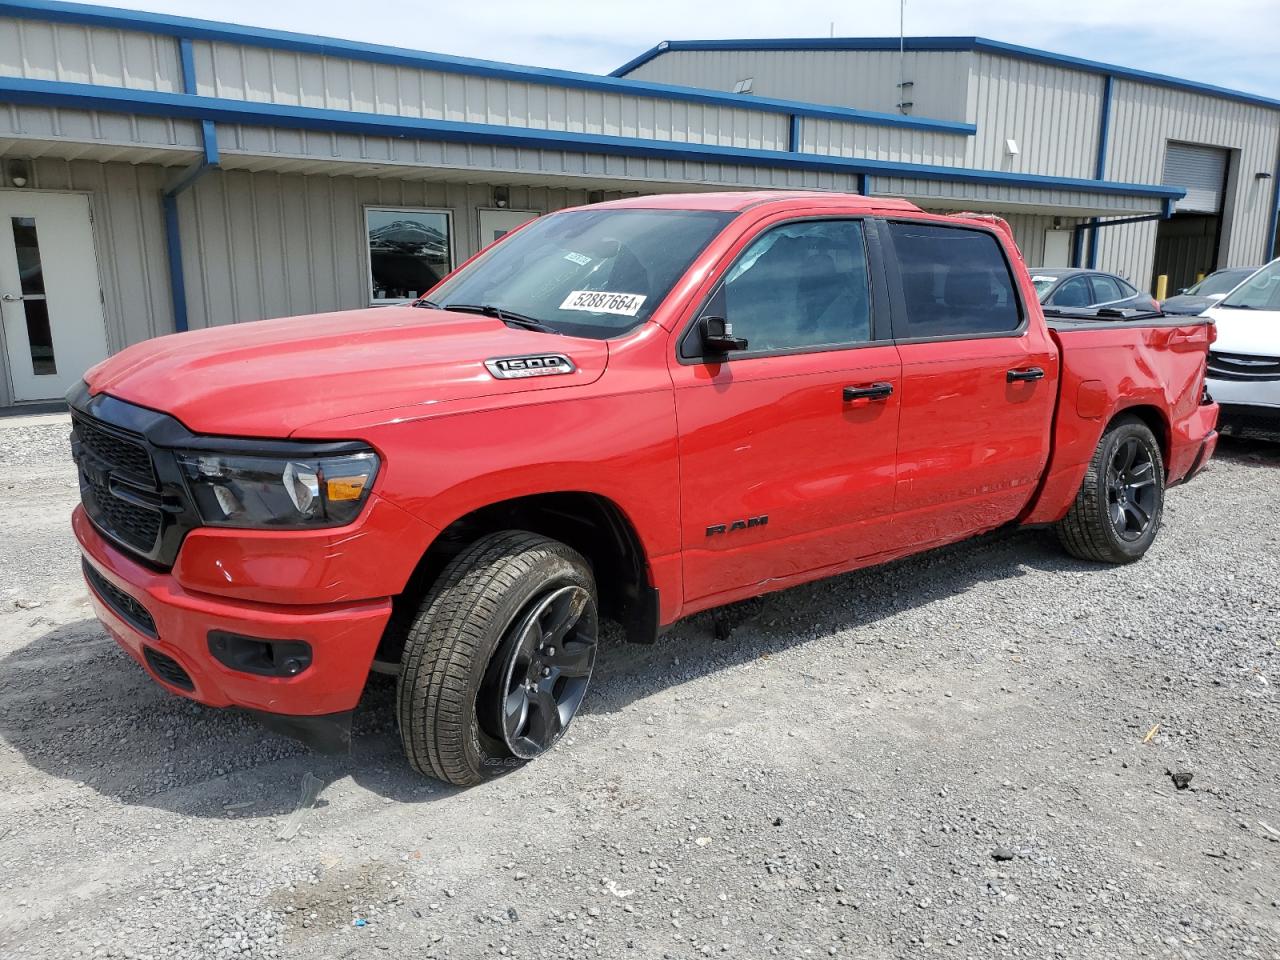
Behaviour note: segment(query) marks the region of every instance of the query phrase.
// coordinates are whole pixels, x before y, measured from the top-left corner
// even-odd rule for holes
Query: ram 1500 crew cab
[[[542,216],[474,257],[413,305],[264,321],[162,337],[130,348],[91,370],[70,397],[83,500],[72,517],[96,613],[121,644],[167,690],[214,707],[240,707],[313,742],[342,743],[371,668],[398,673],[398,728],[413,767],[463,785],[538,756],[560,739],[582,701],[596,660],[599,617],[620,621],[632,641],[652,640],[663,626],[701,610],[928,549],[1010,524],[1056,525],[1066,551],[1092,562],[1135,562],[1157,537],[1166,488],[1193,476],[1214,452],[1217,409],[1202,390],[1213,327],[1199,318],[1047,321],[1007,225],[993,217],[928,215],[907,202],[827,194],[740,193],[635,198]]]

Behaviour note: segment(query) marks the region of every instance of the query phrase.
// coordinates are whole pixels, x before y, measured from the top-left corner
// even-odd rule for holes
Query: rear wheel
[[[583,701],[594,665],[598,633],[596,589],[587,561],[565,544],[523,531],[507,531],[482,538],[458,555],[444,570],[422,606],[406,640],[397,698],[400,731],[409,762],[420,771],[458,785],[471,785],[539,756],[560,740]]]
[[[1126,563],[1138,560],[1146,553],[1157,534],[1163,511],[1165,472],[1159,444],[1147,425],[1135,417],[1122,417],[1111,424],[1099,442],[1075,501],[1067,515],[1056,527],[1059,539],[1068,552],[1081,559],[1114,563]]]

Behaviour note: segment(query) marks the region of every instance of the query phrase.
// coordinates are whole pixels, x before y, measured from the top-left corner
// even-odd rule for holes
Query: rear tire
[[[1104,433],[1092,458],[1075,501],[1068,513],[1056,526],[1059,540],[1069,553],[1080,559],[1119,564],[1134,562],[1145,554],[1157,535],[1162,515],[1165,486],[1164,466],[1159,444],[1145,423],[1133,416],[1124,416],[1113,422]]]
[[[588,564],[577,552],[557,541],[523,531],[506,531],[482,537],[449,562],[424,600],[406,638],[397,693],[397,711],[402,741],[409,763],[420,772],[460,786],[470,786],[522,764],[549,749],[563,735],[582,700],[593,668],[598,630],[596,587]]]

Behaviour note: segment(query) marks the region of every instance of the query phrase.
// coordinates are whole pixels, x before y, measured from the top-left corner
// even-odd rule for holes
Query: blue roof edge
[[[1093,73],[1215,96],[1272,108],[1280,108],[1280,99],[1158,73],[1131,68],[980,37],[908,37],[904,43],[907,51],[948,51],[955,52],[980,51],[1071,68]],[[753,51],[861,51],[899,50],[899,37],[886,38],[796,38],[663,41],[611,72],[610,76],[619,78],[666,52],[683,50],[696,51],[730,50]]]
[[[447,72],[505,79],[521,82],[599,90],[614,94],[712,104],[746,110],[920,130],[963,136],[976,135],[975,124],[738,94],[593,74],[416,51],[403,48],[163,14],[55,0],[0,0],[0,16],[111,27],[196,40],[220,41]]]
[[[1047,189],[1064,189],[1088,193],[1159,198],[1166,203],[1186,195],[1180,187],[1046,176],[784,151],[726,147],[717,145],[592,134],[356,112],[70,82],[0,77],[0,102],[7,102],[219,122],[466,143],[495,143],[518,147],[691,160],[703,162],[769,166]]]

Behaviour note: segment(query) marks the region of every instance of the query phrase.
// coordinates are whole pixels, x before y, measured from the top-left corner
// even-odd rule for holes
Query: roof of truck
[[[629,208],[740,211],[765,204],[802,203],[809,205],[815,202],[846,207],[919,213],[923,211],[917,206],[905,200],[883,197],[873,197],[824,191],[740,191],[732,192],[679,193],[652,195],[615,200],[592,205],[593,208]]]

